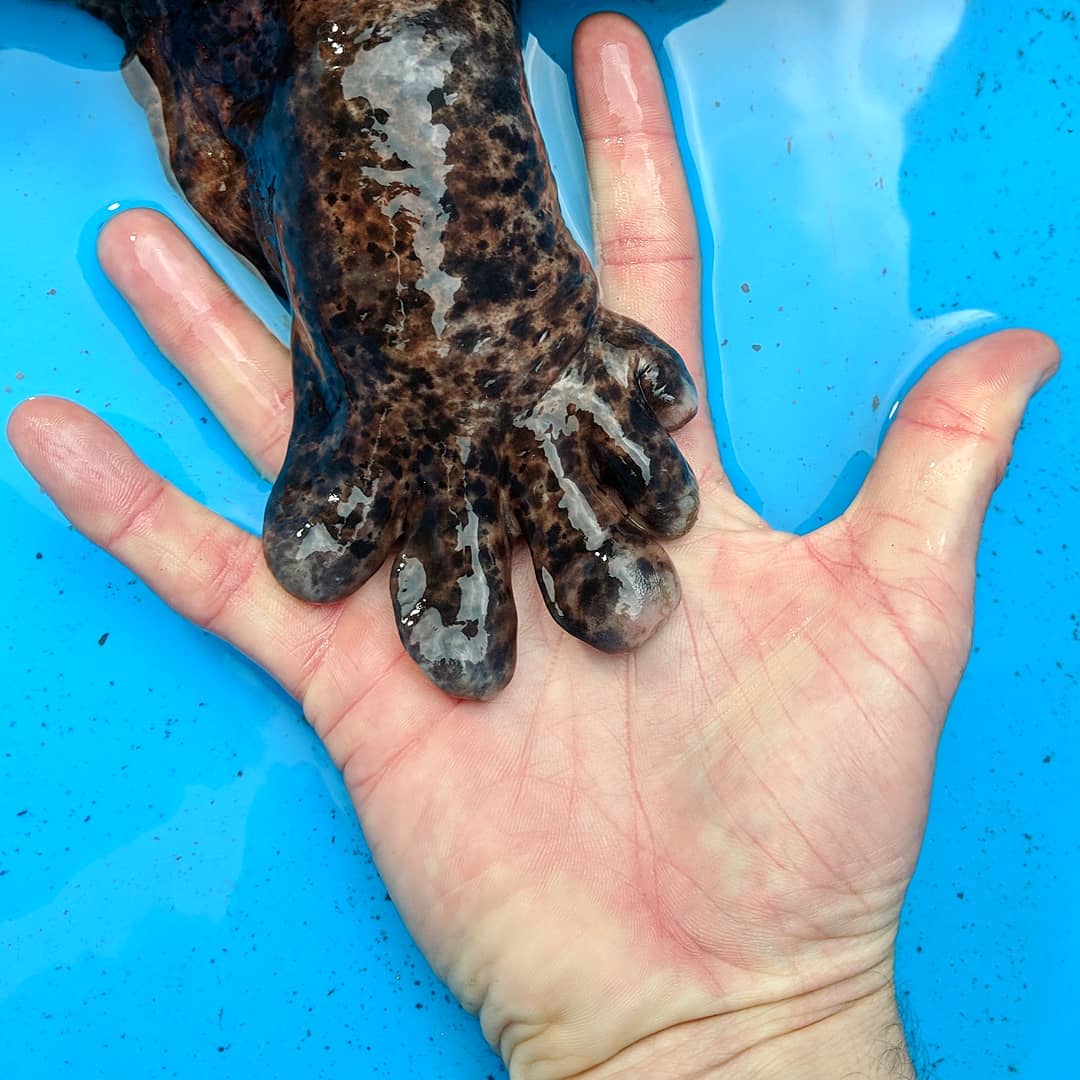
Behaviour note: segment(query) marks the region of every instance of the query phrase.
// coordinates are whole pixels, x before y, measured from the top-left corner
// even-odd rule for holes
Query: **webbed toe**
[[[326,459],[332,455],[317,455],[312,461],[303,456],[288,461],[271,494],[264,519],[263,548],[267,563],[281,586],[298,598],[317,603],[332,603],[354,593],[385,561],[400,532],[400,517],[395,478],[379,467],[358,476],[345,453],[340,463]]]
[[[601,368],[629,391],[636,387],[662,426],[668,431],[674,431],[688,423],[696,415],[698,408],[697,388],[680,355],[661,339],[639,323],[602,308],[591,333],[588,349],[593,358],[594,366]]]
[[[529,545],[539,586],[551,616],[568,632],[604,652],[631,650],[647,641],[679,604],[680,590],[677,574],[663,547],[628,524],[625,512],[605,493],[592,476],[586,447],[578,438],[546,439],[543,445],[543,463],[534,458],[530,468],[523,470],[514,483],[514,508],[523,533]]]
[[[371,434],[352,413],[340,408],[334,412],[299,401],[286,460],[274,484],[265,511],[262,541],[266,561],[279,583],[297,598],[320,603],[335,602],[353,593],[381,567],[401,533],[404,467],[393,446]]]
[[[592,466],[601,483],[617,494],[635,525],[656,536],[670,538],[683,536],[695,523],[699,507],[699,492],[694,474],[670,435],[638,393],[633,392],[612,404],[606,416],[590,421],[587,432]]]
[[[430,679],[445,692],[462,699],[487,700],[509,683],[515,668],[517,617],[511,589],[511,543],[502,515],[500,494],[495,488],[494,456],[488,461],[442,461],[443,471],[422,480],[415,490],[409,516],[409,531],[392,573],[391,592],[399,635],[405,648]],[[468,451],[461,450],[461,458],[468,458]]]

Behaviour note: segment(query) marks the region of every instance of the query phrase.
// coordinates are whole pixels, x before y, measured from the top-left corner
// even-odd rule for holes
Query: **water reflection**
[[[929,0],[905,5],[855,0],[809,5],[787,0],[765,5],[735,0],[676,28],[664,39],[707,216],[707,256],[711,256],[711,301],[716,330],[710,347],[711,393],[730,442],[727,461],[743,493],[778,527],[808,529],[841,511],[860,484],[894,405],[915,372],[947,342],[995,319],[991,312],[970,308],[924,318],[912,308],[911,222],[902,198],[907,120],[961,26],[966,6],[961,0]],[[710,42],[710,63],[701,63],[701,42]]]

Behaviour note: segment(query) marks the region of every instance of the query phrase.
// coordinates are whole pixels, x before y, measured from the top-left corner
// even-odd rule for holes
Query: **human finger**
[[[178,613],[236,646],[300,698],[336,625],[341,606],[318,607],[298,601],[279,587],[267,568],[259,540],[186,496],[146,467],[113,430],[80,406],[58,398],[36,398],[17,407],[8,422],[8,437],[21,461],[79,531],[125,564]]]
[[[872,563],[902,570],[914,558],[930,558],[970,577],[986,510],[1011,458],[1014,440],[1030,398],[1056,371],[1061,357],[1054,341],[1034,331],[1012,330],[991,335],[959,348],[935,364],[916,385],[899,410],[865,484],[845,516],[859,536]]]
[[[700,255],[693,209],[663,85],[648,39],[630,20],[610,14],[587,19],[578,29],[574,42],[575,74],[594,208],[594,224],[598,266],[607,306],[647,326],[682,355],[696,381],[703,378],[700,321]]]
[[[183,233],[164,214],[140,208],[116,216],[105,225],[98,240],[98,256],[105,271],[164,354],[187,377],[239,446],[264,476],[274,477],[282,465],[292,423],[293,397],[289,352],[223,282]]]
[[[718,449],[707,405],[701,323],[701,260],[694,212],[663,83],[647,37],[630,19],[603,13],[583,21],[574,40],[574,64],[583,135],[593,197],[594,229],[599,273],[606,306],[645,325],[679,352],[699,389],[700,412],[679,434],[678,442],[697,473],[705,494],[722,493],[727,518],[736,515],[756,524],[758,519],[731,494],[721,469]]]

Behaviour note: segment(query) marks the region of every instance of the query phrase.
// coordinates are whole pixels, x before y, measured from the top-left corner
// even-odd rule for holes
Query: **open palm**
[[[795,1038],[805,1061],[837,1051],[809,1045],[831,1019],[863,1010],[881,1030],[892,1023],[891,958],[899,911],[920,845],[938,736],[969,651],[974,557],[983,511],[1003,471],[1026,401],[1057,364],[1054,346],[1036,333],[1007,332],[963,348],[935,366],[904,403],[864,489],[842,518],[806,538],[771,531],[727,487],[708,416],[701,414],[679,436],[703,489],[702,519],[687,538],[669,547],[683,582],[683,604],[657,637],[633,655],[603,656],[567,636],[548,618],[524,556],[515,563],[520,659],[517,677],[493,704],[455,702],[431,686],[401,651],[382,575],[344,604],[307,606],[281,591],[266,568],[259,543],[152,475],[103,423],[68,402],[39,398],[15,411],[9,433],[20,456],[79,529],[132,567],[176,609],[244,650],[294,694],[341,769],[388,887],[421,947],[463,1003],[479,1011],[487,1035],[518,1075],[695,1075],[729,1067],[761,1076]],[[702,386],[698,264],[693,219],[659,77],[644,38],[626,21],[605,15],[587,22],[576,43],[580,103],[596,202],[597,239],[606,304],[646,323],[677,347]],[[289,358],[163,217],[139,210],[118,218],[102,233],[101,260],[162,348],[198,387],[258,467],[272,476],[284,455],[290,423]]]

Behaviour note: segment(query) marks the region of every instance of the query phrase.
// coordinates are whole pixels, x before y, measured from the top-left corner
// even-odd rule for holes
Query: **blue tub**
[[[1061,375],[1032,405],[1011,470],[990,511],[980,560],[975,651],[944,737],[926,848],[908,900],[899,948],[899,979],[906,1022],[924,1077],[1076,1076],[1071,1038],[1080,862],[1075,816],[1080,744],[1080,459],[1075,432],[1080,396],[1074,361],[1080,336],[1080,110],[1078,21],[1065,7],[954,1],[625,1],[614,5],[644,22],[663,62],[693,180],[704,243],[710,388],[727,466],[741,493],[775,525],[808,530],[843,510],[868,468],[894,405],[915,376],[948,347],[991,328],[1030,324],[1058,337],[1066,355]],[[502,1068],[413,948],[376,875],[339,780],[290,699],[241,657],[171,614],[137,580],[74,533],[2,446],[0,488],[10,521],[1,541],[6,578],[0,665],[0,1074],[11,1080],[65,1076],[287,1077],[354,1076],[482,1078]],[[119,77],[120,43],[90,19],[38,0],[5,0],[0,15],[0,290],[5,312],[0,379],[3,414],[33,393],[66,394],[106,417],[152,466],[242,526],[258,529],[266,490],[187,385],[158,354],[95,266],[97,227],[119,207],[153,204],[177,218],[280,332],[283,312],[210,236],[164,181],[144,120]],[[525,1],[531,77],[571,222],[587,225],[587,196],[565,74],[572,23],[601,4]]]

